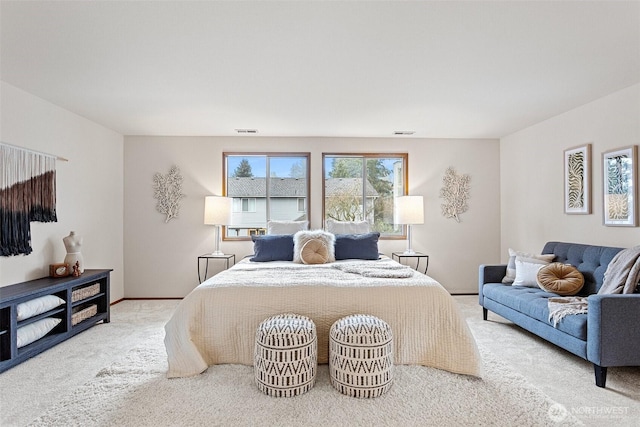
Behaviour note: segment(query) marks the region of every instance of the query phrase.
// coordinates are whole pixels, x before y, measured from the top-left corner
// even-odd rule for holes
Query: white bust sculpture
[[[79,267],[79,272],[82,273],[84,272],[84,262],[83,257],[80,251],[82,244],[82,237],[78,236],[75,231],[71,231],[69,235],[63,238],[63,242],[65,246],[67,253],[63,262],[68,264],[71,271],[72,271],[74,266],[78,261]]]

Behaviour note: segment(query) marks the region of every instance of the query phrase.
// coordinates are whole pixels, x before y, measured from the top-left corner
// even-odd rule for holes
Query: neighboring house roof
[[[229,178],[227,184],[227,197],[266,197],[266,178],[244,177],[238,178]],[[270,191],[270,197],[306,197],[307,193],[307,180],[304,178],[275,178],[271,177],[270,182],[271,186]]]
[[[227,184],[227,197],[254,197],[256,198],[266,197],[266,178],[246,177],[233,177],[228,179]],[[271,184],[270,197],[307,197],[307,180],[304,178],[273,178],[269,179]],[[326,195],[330,197],[337,194],[352,193],[360,193],[362,186],[362,182],[360,178],[330,178],[325,180],[326,186]],[[377,197],[378,193],[368,180],[366,186],[367,197]]]

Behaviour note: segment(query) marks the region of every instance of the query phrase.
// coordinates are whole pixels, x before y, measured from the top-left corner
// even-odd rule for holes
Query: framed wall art
[[[634,145],[602,153],[603,165],[603,200],[604,226],[638,226],[637,200],[638,196],[637,179],[637,146]]]
[[[591,144],[587,144],[582,146],[570,148],[564,151],[564,210],[566,214],[591,214]]]

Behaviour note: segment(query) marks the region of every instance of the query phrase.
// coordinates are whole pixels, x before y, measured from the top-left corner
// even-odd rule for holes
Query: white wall
[[[640,85],[634,85],[501,139],[500,144],[501,180],[501,260],[506,261],[508,248],[538,253],[547,241],[551,240],[624,247],[630,247],[640,244],[640,227],[604,227],[603,222],[603,203],[602,152],[620,147],[640,144]],[[592,143],[592,215],[564,215],[564,197],[563,176],[564,172],[563,151],[567,148]]]
[[[123,136],[8,84],[0,81],[0,140],[7,143],[64,157],[68,162],[57,162],[57,223],[31,223],[32,244],[33,252],[26,256],[0,257],[0,287],[49,275],[48,268],[50,263],[62,262],[66,254],[62,239],[72,230],[83,236],[84,242],[82,250],[86,268],[112,268],[111,285],[111,301],[119,300],[124,296],[123,267]]]
[[[1,81],[0,141],[65,157],[71,161],[58,163],[58,223],[32,223],[32,255],[0,258],[0,287],[46,275],[49,263],[62,261],[65,255],[62,239],[72,229],[85,237],[83,252],[87,268],[112,268],[112,301],[125,297],[181,297],[197,285],[196,257],[213,249],[213,229],[202,224],[203,198],[209,194],[222,194],[222,152],[229,151],[311,152],[311,227],[321,227],[321,152],[409,152],[409,192],[426,196],[426,224],[414,226],[413,247],[431,256],[429,273],[453,293],[476,293],[477,265],[506,260],[507,247],[538,252],[548,239],[627,247],[640,243],[640,228],[602,226],[602,151],[640,143],[640,84],[630,87],[499,140],[313,138],[211,137],[123,137],[116,133]],[[587,143],[593,144],[593,213],[589,215],[566,215],[563,211],[563,149]],[[151,178],[155,172],[166,173],[173,163],[183,170],[185,194],[180,218],[165,224],[163,216],[155,211]],[[449,165],[472,176],[470,208],[460,223],[441,217],[439,193],[443,172]],[[222,248],[240,258],[253,252],[250,242],[223,242]],[[379,248],[386,253],[405,249],[406,241],[382,241]]]
[[[495,140],[454,140],[386,138],[379,139],[329,138],[207,137],[132,137],[125,137],[124,154],[124,214],[125,297],[182,297],[198,284],[196,261],[198,255],[212,251],[214,243],[214,229],[203,224],[203,208],[205,195],[222,193],[222,153],[226,151],[269,152],[311,152],[311,228],[321,228],[322,186],[322,152],[409,152],[409,193],[425,195],[425,225],[413,226],[413,248],[430,255],[429,275],[437,279],[452,293],[477,293],[477,268],[480,263],[498,258],[500,247],[499,142]],[[152,178],[157,171],[166,174],[174,163],[180,168],[184,178],[183,191],[186,195],[182,203],[180,217],[165,224],[163,215],[155,211]],[[471,174],[471,196],[469,209],[458,223],[441,215],[439,194],[445,169],[454,166],[458,172]],[[240,258],[253,252],[251,242],[222,242],[221,249]],[[393,251],[406,249],[405,239],[380,242],[380,250],[389,255]]]
[[[208,194],[221,194],[223,151],[311,151],[311,227],[321,227],[321,152],[409,152],[409,192],[426,196],[426,224],[414,227],[414,248],[431,256],[429,273],[453,293],[476,292],[477,264],[505,261],[508,247],[538,252],[548,239],[627,247],[640,243],[640,228],[602,226],[602,152],[640,142],[640,84],[630,87],[499,140],[452,140],[385,138],[377,139],[339,138],[189,137],[123,137],[116,133],[2,82],[0,139],[5,142],[66,157],[71,161],[58,163],[58,223],[32,223],[32,255],[0,258],[0,287],[46,275],[48,264],[61,261],[65,254],[61,239],[72,229],[85,236],[83,251],[87,268],[112,268],[112,301],[124,297],[182,297],[197,285],[196,257],[213,249],[213,229],[202,224],[203,197]],[[593,144],[593,213],[589,215],[566,215],[563,211],[563,149],[587,143]],[[448,165],[472,176],[470,208],[459,223],[441,217],[439,196],[442,176]],[[181,217],[164,224],[164,217],[155,211],[151,179],[155,172],[166,173],[173,163],[181,168],[185,181]],[[222,247],[240,258],[253,252],[250,242],[223,242]],[[379,248],[386,253],[404,249],[406,241],[382,241]],[[212,264],[214,273],[221,266]]]

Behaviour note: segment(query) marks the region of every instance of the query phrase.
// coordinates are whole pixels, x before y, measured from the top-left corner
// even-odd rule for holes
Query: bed
[[[212,277],[197,287],[181,301],[165,328],[165,345],[168,357],[168,378],[198,375],[213,364],[253,364],[255,332],[260,322],[269,316],[289,312],[307,316],[315,322],[318,336],[318,363],[328,363],[328,339],[330,326],[341,317],[357,313],[371,314],[389,323],[394,333],[394,356],[396,364],[413,364],[429,366],[461,374],[480,376],[480,360],[474,339],[454,300],[444,288],[435,280],[383,256],[380,260],[346,260],[313,265],[302,264],[288,261],[253,262],[245,258],[231,268]]]

